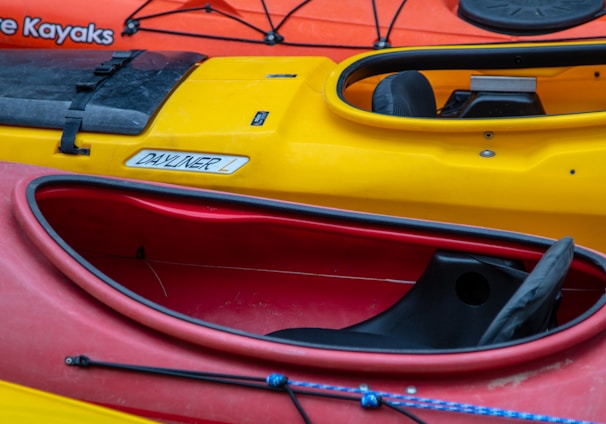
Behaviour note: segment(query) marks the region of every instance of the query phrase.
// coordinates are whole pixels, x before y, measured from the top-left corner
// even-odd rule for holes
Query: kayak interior
[[[556,44],[540,46],[527,45],[515,46],[471,46],[456,48],[415,49],[387,52],[374,56],[366,56],[349,63],[338,76],[337,91],[342,100],[356,108],[383,114],[406,117],[457,118],[497,118],[556,115],[592,112],[606,110],[604,98],[603,76],[606,70],[603,58],[604,44],[588,43],[583,45]],[[412,112],[406,109],[400,113],[391,109],[393,101],[413,104],[434,104],[432,115]],[[425,91],[419,91],[419,86],[426,86]],[[410,79],[411,74],[421,74]]]
[[[99,284],[107,284],[155,309],[204,326],[260,337],[268,335],[289,341],[282,331],[319,328],[330,331],[349,328],[378,319],[384,328],[390,308],[408,297],[416,282],[430,279],[429,291],[412,310],[422,315],[399,320],[414,322],[419,319],[456,327],[478,320],[476,313],[496,298],[498,303],[479,315],[494,318],[495,308],[502,308],[531,273],[549,246],[544,240],[525,236],[509,237],[485,230],[320,209],[237,196],[185,190],[170,190],[138,183],[121,184],[105,180],[70,177],[54,179],[30,185],[29,202],[39,221],[59,245],[99,278]],[[557,300],[557,328],[567,328],[584,319],[601,306],[606,282],[603,260],[595,255],[584,256],[577,253],[563,272],[561,294]],[[453,340],[433,324],[423,331],[423,349],[475,348],[478,340]],[[345,342],[347,348],[382,348],[381,344],[355,343]],[[460,315],[460,323],[440,312],[456,303],[453,310]],[[292,341],[324,345],[330,342],[299,340]],[[481,335],[489,322],[476,329]],[[416,345],[407,345],[402,349],[416,349]],[[532,334],[525,337],[538,338],[542,334]],[[382,347],[401,349],[388,344]]]

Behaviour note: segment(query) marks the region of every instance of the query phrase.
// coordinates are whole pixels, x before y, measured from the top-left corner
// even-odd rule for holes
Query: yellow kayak
[[[606,43],[593,41],[552,43],[419,47],[378,51],[355,56],[340,63],[322,57],[205,57],[195,53],[139,51],[3,50],[0,55],[3,66],[0,72],[0,160],[23,162],[81,172],[167,182],[362,211],[494,227],[559,238],[570,234],[581,244],[606,251],[606,203],[602,198],[606,176]]]
[[[4,381],[0,381],[0,421],[4,423],[19,424],[37,424],[41,423],[56,424],[90,423],[109,424],[151,424],[151,421],[128,414],[76,400]]]

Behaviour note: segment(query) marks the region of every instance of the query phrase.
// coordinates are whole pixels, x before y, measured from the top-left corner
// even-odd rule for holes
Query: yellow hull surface
[[[124,53],[60,51],[1,51],[4,67],[0,76],[13,84],[1,93],[0,160],[22,162],[81,172],[164,182],[376,213],[500,228],[558,238],[568,234],[587,247],[606,250],[606,202],[603,197],[606,174],[606,43],[594,42],[545,43],[395,49],[358,55],[338,64],[322,57],[206,57],[164,52],[136,52],[136,57],[124,60]],[[409,71],[425,76],[435,97],[434,116],[400,116],[374,110],[373,97],[386,77]],[[45,76],[28,78],[30,69],[41,69]],[[99,73],[93,64],[104,63]]]
[[[11,383],[0,381],[0,421],[4,423],[19,424],[37,424],[44,423],[53,424],[94,423],[105,424],[151,424],[151,421],[128,414],[65,397]]]

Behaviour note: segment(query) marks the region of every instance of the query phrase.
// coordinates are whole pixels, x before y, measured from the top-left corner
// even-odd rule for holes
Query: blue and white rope
[[[376,391],[370,391],[358,388],[294,381],[281,374],[272,374],[267,379],[268,386],[281,387],[287,385],[310,389],[361,395],[361,406],[367,409],[378,408],[381,403],[388,403],[395,406],[402,406],[427,410],[462,413],[485,416],[516,419],[530,421],[563,424],[597,424],[592,422],[544,415],[475,405],[465,403],[453,402],[415,396]]]

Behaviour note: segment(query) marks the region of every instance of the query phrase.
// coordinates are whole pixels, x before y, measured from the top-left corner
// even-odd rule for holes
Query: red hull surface
[[[372,319],[412,293],[438,252],[447,251],[475,261],[480,268],[501,259],[518,270],[490,275],[534,275],[551,240],[485,229],[332,210],[228,194],[65,173],[24,165],[1,163],[0,227],[2,234],[0,318],[3,353],[0,358],[0,378],[157,419],[175,422],[223,422],[227,423],[294,422],[410,422],[395,407],[404,409],[431,423],[494,422],[500,415],[529,420],[568,418],[551,422],[606,421],[606,363],[605,256],[577,247],[563,284],[557,327],[540,333],[488,344],[405,347],[382,345],[337,345],[336,341],[295,341],[273,332],[304,327],[335,331]],[[430,299],[424,318],[450,326],[464,338],[474,324],[435,306]],[[462,282],[477,284],[476,272],[460,270],[455,294],[443,289],[451,275],[438,282],[436,296],[466,298]],[[472,296],[465,308],[482,309],[483,302]],[[415,335],[431,341],[441,328]]]
[[[603,15],[604,4],[597,0],[583,0],[572,2],[567,0],[511,2],[497,0],[487,6],[476,0],[388,0],[379,2],[368,0],[337,2],[326,0],[249,1],[245,0],[111,0],[85,3],[75,0],[63,0],[58,8],[53,2],[0,0],[0,45],[7,47],[29,47],[188,50],[201,52],[211,56],[234,55],[322,55],[337,60],[375,48],[421,45],[455,44],[602,37],[606,32],[606,19]]]

